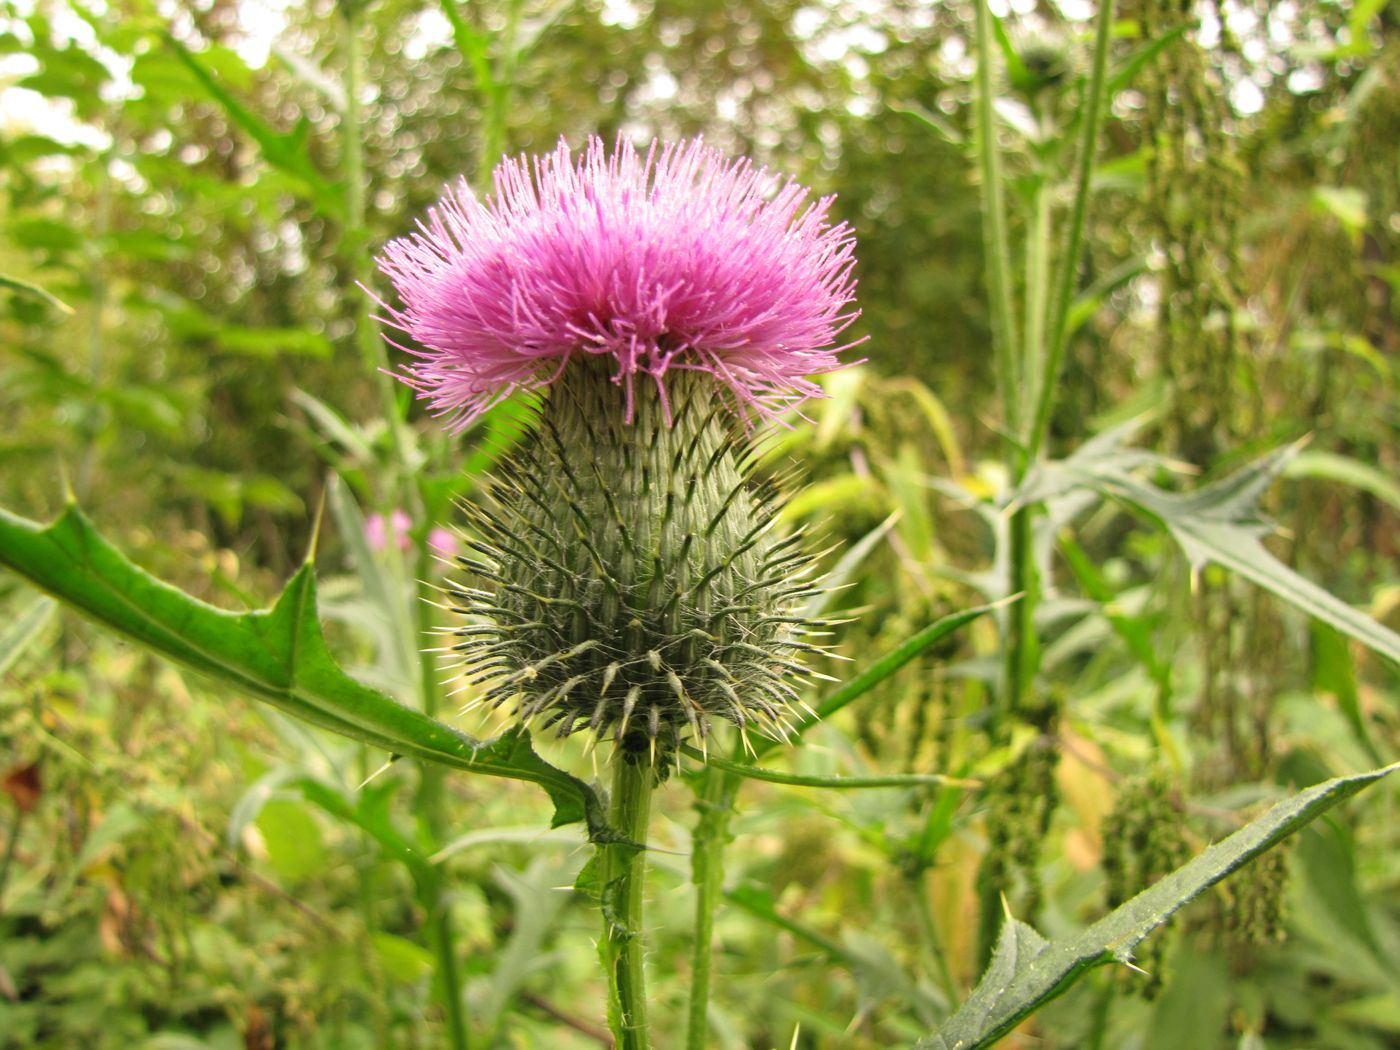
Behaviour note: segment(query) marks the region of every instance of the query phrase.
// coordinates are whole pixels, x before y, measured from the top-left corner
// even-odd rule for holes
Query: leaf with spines
[[[1325,781],[1273,806],[1267,813],[1216,844],[1077,935],[1049,943],[1026,924],[1008,916],[990,966],[970,996],[937,1033],[917,1043],[914,1050],[980,1050],[990,1046],[1041,1005],[1062,993],[1089,969],[1113,961],[1130,964],[1135,946],[1187,902],[1344,800],[1400,768],[1399,764],[1366,773]]]
[[[0,510],[0,563],[102,626],[122,634],[161,655],[318,726],[401,755],[473,772],[528,781],[543,787],[555,805],[554,825],[586,820],[593,841],[615,841],[595,792],[583,782],[543,761],[532,749],[528,732],[518,727],[489,742],[476,740],[349,677],[338,667],[325,642],[317,613],[315,574],[309,561],[301,566],[270,609],[236,613],[205,604],[136,567],[98,533],[76,505],[70,505],[59,518],[47,527]]]
[[[1079,488],[1091,488],[1126,505],[1164,529],[1176,540],[1196,571],[1213,562],[1267,590],[1311,616],[1326,623],[1400,665],[1400,635],[1289,568],[1270,553],[1261,541],[1272,529],[1258,506],[1262,494],[1285,469],[1302,448],[1302,442],[1272,451],[1226,477],[1186,494],[1167,492],[1128,473],[1135,466],[1161,464],[1152,454],[1121,447],[1136,424],[1130,423],[1093,439],[1063,461],[1044,463],[1030,471],[1017,501],[1043,500]]]

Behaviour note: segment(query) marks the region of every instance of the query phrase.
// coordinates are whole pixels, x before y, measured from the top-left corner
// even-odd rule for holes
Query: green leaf
[[[52,618],[56,609],[56,604],[52,599],[41,596],[32,602],[0,635],[0,677],[6,674],[41,633]]]
[[[392,979],[406,983],[411,983],[431,973],[435,965],[434,958],[431,952],[407,939],[387,932],[376,931],[369,935],[380,964],[387,976]]]
[[[891,111],[911,118],[934,132],[951,145],[961,147],[966,145],[966,137],[949,122],[926,109],[916,101],[893,102],[889,106]]]
[[[783,785],[829,789],[907,788],[931,786],[973,788],[982,786],[980,781],[952,777],[940,774],[895,774],[871,776],[833,776],[794,774],[730,761],[715,755],[707,755],[699,749],[689,745],[682,745],[682,751],[691,758],[699,759],[709,765],[745,778]]]
[[[9,223],[8,231],[15,244],[23,248],[60,254],[72,253],[81,249],[86,242],[83,233],[70,223],[42,217],[15,220]]]
[[[1311,199],[1313,205],[1317,210],[1335,217],[1348,233],[1359,234],[1366,226],[1368,219],[1368,201],[1365,193],[1357,188],[1320,185],[1313,188]]]
[[[73,308],[48,291],[37,285],[5,274],[0,274],[0,288],[5,288],[21,296],[38,300],[51,306],[66,315],[71,315],[75,312]]]
[[[74,44],[61,50],[39,45],[30,53],[41,61],[41,70],[18,81],[17,86],[50,97],[63,97],[73,100],[81,111],[88,111],[97,104],[100,89],[111,77],[104,65]]]
[[[1288,478],[1314,478],[1341,482],[1366,492],[1396,510],[1400,510],[1400,486],[1391,476],[1371,465],[1348,456],[1320,451],[1307,450],[1299,453],[1288,462],[1283,472]]]
[[[594,842],[615,841],[595,792],[581,781],[541,760],[532,748],[528,731],[519,726],[492,740],[478,741],[348,677],[334,660],[324,640],[317,611],[315,574],[309,561],[297,571],[271,609],[234,613],[203,603],[142,571],[106,541],[74,504],[46,527],[0,510],[0,562],[91,619],[172,660],[273,705],[309,723],[402,755],[462,770],[534,782],[548,792],[555,807],[554,826],[583,819]]]
[[[804,604],[800,615],[805,619],[812,620],[820,618],[835,594],[851,582],[857,569],[884,539],[899,520],[900,512],[896,511],[846,550],[831,571],[822,576],[822,589]]]
[[[441,7],[451,26],[455,44],[473,72],[477,89],[484,95],[489,96],[497,87],[489,56],[489,38],[466,21],[458,7],[458,0],[441,0]]]
[[[838,475],[812,484],[804,488],[787,501],[780,514],[781,521],[796,522],[809,515],[816,513],[831,514],[848,507],[867,507],[881,500],[882,493],[878,482],[870,476],[849,473]]]
[[[1111,73],[1107,81],[1107,90],[1109,99],[1129,86],[1140,71],[1158,55],[1183,35],[1189,26],[1184,22],[1146,44],[1130,55]]]
[[[292,401],[305,411],[317,432],[327,441],[339,444],[356,463],[368,463],[373,461],[374,453],[370,443],[359,429],[336,410],[321,400],[301,389],[296,389],[291,396]]]
[[[1297,446],[1290,446],[1263,457],[1229,477],[1184,496],[1166,493],[1151,486],[1130,479],[1114,485],[1115,495],[1160,521],[1180,544],[1189,559],[1198,567],[1213,561],[1262,587],[1308,614],[1327,623],[1396,663],[1400,663],[1400,635],[1288,568],[1265,549],[1260,539],[1271,529],[1258,515],[1257,499],[1297,451]]]
[[[325,212],[337,218],[343,218],[343,198],[337,187],[320,173],[313,162],[307,140],[311,129],[310,121],[304,115],[290,132],[284,133],[277,131],[246,108],[223,86],[203,61],[203,56],[197,55],[169,33],[163,33],[165,41],[179,61],[222,108],[229,119],[257,143],[265,160],[273,167],[291,177],[303,187],[309,199]]]
[[[976,1050],[990,1046],[1041,1005],[1062,993],[1090,968],[1116,960],[1128,964],[1137,944],[1187,902],[1344,800],[1399,768],[1399,764],[1366,773],[1324,782],[1274,806],[1267,813],[1201,854],[1078,935],[1048,943],[1029,927],[1008,916],[990,968],[963,1006],[933,1035],[917,1043],[915,1050]]]
[[[421,890],[436,890],[437,884],[432,861],[394,824],[388,805],[400,785],[395,780],[367,786],[354,793],[348,793],[313,777],[296,777],[288,785],[295,788],[310,802],[344,823],[352,824],[369,834],[388,856],[402,864],[412,876]],[[424,892],[424,897],[431,900],[435,893]]]
[[[897,671],[930,646],[991,611],[1003,607],[1007,602],[1003,601],[969,609],[943,617],[916,633],[824,699],[816,708],[816,719],[811,719],[796,726],[794,736],[803,733],[822,719],[830,717]],[[765,739],[754,741],[755,752],[752,757],[756,759],[777,745],[774,741]]]
[[[947,1006],[933,992],[916,982],[879,946],[850,931],[838,940],[782,914],[768,889],[745,883],[723,893],[726,899],[743,910],[817,947],[850,972],[856,980],[862,999],[869,1003],[891,998],[914,1007],[921,1016],[933,1019]]]
[[[1002,19],[992,12],[990,16],[993,34],[1006,64],[1006,72],[1008,79],[1015,83],[1022,83],[1029,79],[1028,71],[1022,58],[1011,39]]]
[[[1354,660],[1347,641],[1340,633],[1325,623],[1315,620],[1311,624],[1310,634],[1313,661],[1312,678],[1314,688],[1333,695],[1354,736],[1371,761],[1379,764],[1384,761],[1371,736],[1362,710]]]
[[[1186,494],[1170,493],[1127,473],[1133,466],[1156,462],[1152,455],[1123,448],[1120,442],[1132,431],[1132,423],[1092,439],[1064,461],[1042,464],[1030,472],[1018,501],[1044,499],[1084,484],[1131,507],[1170,533],[1197,570],[1212,562],[1242,576],[1400,665],[1400,635],[1288,568],[1264,548],[1261,539],[1272,530],[1257,507],[1260,496],[1300,450],[1296,444],[1266,454],[1230,476]]]
[[[218,328],[212,336],[220,348],[226,352],[267,359],[283,355],[289,355],[325,359],[331,356],[334,349],[330,339],[323,333],[304,328],[259,328],[225,325]]]
[[[297,883],[305,880],[323,869],[326,858],[320,827],[304,806],[288,799],[272,799],[263,806],[256,819],[255,824],[266,848],[268,862],[279,878],[288,883]]]

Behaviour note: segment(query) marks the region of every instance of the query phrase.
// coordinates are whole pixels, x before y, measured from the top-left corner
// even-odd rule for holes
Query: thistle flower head
[[[637,152],[623,141],[610,155],[596,138],[576,162],[564,145],[533,164],[507,160],[496,170],[494,198],[482,205],[462,183],[432,210],[416,233],[389,244],[379,261],[403,303],[388,318],[419,344],[405,378],[456,429],[516,389],[541,390],[534,424],[500,464],[486,498],[464,507],[473,528],[458,563],[470,577],[446,588],[462,620],[447,648],[465,664],[463,687],[482,703],[567,734],[581,729],[615,740],[624,756],[670,757],[686,737],[704,744],[713,720],[785,736],[809,655],[822,652],[800,607],[816,593],[800,535],[779,535],[780,496],[755,477],[755,433],[737,422],[773,413],[821,390],[806,377],[838,368],[836,337],[853,319],[853,236],[827,219],[830,200],[808,201],[808,191],[691,141]]]
[[[702,370],[721,380],[739,412],[767,416],[822,391],[807,377],[838,369],[836,338],[854,319],[853,236],[847,225],[828,222],[829,197],[811,202],[808,189],[705,146],[701,140],[652,145],[643,155],[622,139],[610,155],[596,136],[576,160],[565,144],[534,162],[506,159],[494,171],[494,196],[481,203],[464,181],[450,188],[414,233],[389,243],[378,262],[403,304],[388,308],[388,322],[419,343],[403,377],[453,429],[460,429],[513,390],[545,388],[577,357],[608,357],[613,381],[627,390],[627,418],[631,420],[639,377],[652,381],[668,413],[665,377],[673,370]]]

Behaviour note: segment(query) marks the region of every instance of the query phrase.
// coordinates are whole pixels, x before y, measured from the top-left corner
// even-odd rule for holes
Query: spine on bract
[[[545,393],[536,425],[498,471],[488,504],[469,508],[476,533],[461,564],[475,579],[449,589],[456,609],[467,617],[454,647],[485,702],[564,735],[584,729],[616,741],[626,755],[655,756],[660,769],[685,738],[703,745],[716,718],[778,736],[785,734],[806,655],[822,651],[810,641],[795,607],[816,592],[800,533],[781,538],[773,526],[780,504],[776,489],[755,479],[753,435],[736,423],[722,385],[706,372],[672,372],[665,388],[642,381],[630,392],[612,380],[605,362],[580,355]]]

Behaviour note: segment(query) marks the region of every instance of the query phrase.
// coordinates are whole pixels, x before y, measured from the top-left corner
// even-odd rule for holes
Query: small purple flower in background
[[[412,520],[403,509],[395,509],[387,520],[382,514],[376,512],[369,515],[365,522],[365,539],[371,549],[377,552],[385,550],[392,535],[394,544],[402,551],[407,551],[411,545],[410,531],[412,526]]]
[[[464,181],[451,188],[415,233],[389,243],[377,263],[404,303],[401,309],[389,307],[387,321],[421,344],[402,377],[457,431],[514,390],[548,386],[579,355],[609,356],[614,381],[627,388],[627,421],[632,419],[638,376],[653,380],[669,417],[665,377],[671,370],[702,370],[721,380],[740,412],[767,417],[822,390],[807,377],[841,368],[834,340],[854,319],[854,237],[848,226],[827,221],[831,197],[810,202],[808,189],[705,146],[701,140],[652,145],[643,156],[622,139],[610,155],[596,136],[576,161],[565,143],[530,166],[525,159],[503,161],[494,172],[495,196],[482,204]]]
[[[430,530],[427,539],[429,549],[441,558],[450,559],[456,555],[458,548],[458,543],[456,537],[451,530],[439,526]]]
[[[369,515],[365,521],[365,539],[371,550],[378,552],[385,549],[387,540],[386,521],[383,515],[377,512]]]

